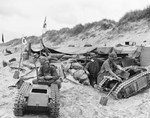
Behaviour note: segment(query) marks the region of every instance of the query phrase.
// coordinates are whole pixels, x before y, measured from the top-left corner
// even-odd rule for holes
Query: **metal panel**
[[[39,93],[41,94],[37,93],[33,93],[29,95],[28,104],[28,106],[33,106],[37,107],[44,106],[46,107],[48,102],[48,95],[47,94],[43,94]]]
[[[138,90],[142,90],[141,89],[146,87],[148,85],[147,81],[146,76],[144,76],[140,78],[138,82],[137,80]]]
[[[140,57],[140,60],[141,66],[149,66],[150,64],[150,47],[143,47]]]

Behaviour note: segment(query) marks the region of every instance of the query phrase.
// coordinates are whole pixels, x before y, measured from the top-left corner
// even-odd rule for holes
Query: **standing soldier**
[[[103,63],[103,61],[99,59],[95,58],[93,59],[91,59],[91,61],[87,63],[86,67],[85,67],[88,72],[89,72],[88,76],[90,83],[91,86],[94,87],[95,87],[95,86],[97,83],[97,77]]]

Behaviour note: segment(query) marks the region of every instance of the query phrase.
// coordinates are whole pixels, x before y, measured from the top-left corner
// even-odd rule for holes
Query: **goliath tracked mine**
[[[134,68],[133,67],[129,67],[125,70],[129,73],[129,77],[122,80],[124,81],[120,82],[114,78],[108,76],[104,77],[104,78],[99,84],[99,90],[103,92],[109,92],[111,89],[113,84],[114,86],[117,82],[118,83],[116,87],[111,94],[115,99],[118,99],[127,98],[136,94],[145,89],[146,89],[150,87],[150,70],[149,70],[145,68],[138,67]]]
[[[33,84],[26,82],[24,82],[21,87],[18,91],[17,95],[16,96],[13,111],[15,116],[22,116],[28,111],[47,111],[47,112],[52,118],[56,118],[59,117],[59,94],[58,85],[56,84],[51,84],[50,86],[46,85]]]

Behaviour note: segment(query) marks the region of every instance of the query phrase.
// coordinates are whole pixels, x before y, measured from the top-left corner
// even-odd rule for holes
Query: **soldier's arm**
[[[118,67],[116,68],[122,71],[126,71],[119,65],[118,66],[115,62],[115,66]]]
[[[55,80],[59,79],[59,77],[55,67],[50,67],[50,75],[45,76],[45,79],[48,79],[46,80],[51,79],[55,79],[53,80],[57,79]]]
[[[89,69],[88,71],[89,67],[89,63],[91,62],[88,62],[84,68],[85,72],[89,75]]]
[[[122,81],[120,77],[118,77],[110,68],[109,73],[114,77],[118,79],[116,80]]]
[[[111,69],[109,64],[107,63],[106,62],[104,66],[105,68],[112,76],[116,78],[120,81],[122,81],[121,78],[116,75]]]
[[[42,67],[41,67],[38,72],[38,77],[36,78],[40,79],[44,79],[43,71]]]

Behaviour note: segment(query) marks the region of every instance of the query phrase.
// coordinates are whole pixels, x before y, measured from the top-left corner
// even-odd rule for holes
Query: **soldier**
[[[117,70],[118,69],[122,71],[124,71],[121,66],[117,65],[115,62],[116,58],[117,60],[117,54],[115,52],[111,52],[113,53],[110,53],[107,60],[105,61],[104,62],[98,75],[97,81],[97,85],[98,84],[103,80],[104,76],[111,76],[116,78],[117,80],[122,81],[120,77],[115,73]]]
[[[93,88],[96,83],[97,85],[97,77],[103,63],[103,60],[102,60],[95,58],[93,59],[91,59],[91,61],[87,63],[86,67],[85,65],[85,69],[89,72],[88,76],[90,83],[90,84]]]
[[[36,79],[32,81],[34,85],[35,84],[41,83],[44,82],[42,83],[46,82],[52,84],[50,83],[54,83],[57,84],[59,89],[61,88],[61,81],[56,70],[56,67],[55,66],[50,64],[50,63],[52,60],[53,59],[49,59],[45,57],[41,57],[43,58],[40,58],[40,63],[41,65],[40,70],[39,70],[37,79]]]

